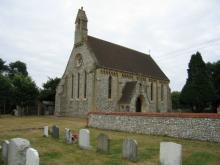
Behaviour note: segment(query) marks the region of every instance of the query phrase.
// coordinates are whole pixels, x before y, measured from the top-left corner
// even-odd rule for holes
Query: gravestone
[[[2,146],[2,158],[5,164],[7,164],[8,160],[8,152],[9,142],[10,141],[7,140],[3,141]]]
[[[100,134],[97,138],[97,151],[100,152],[109,153],[110,147],[110,140],[107,135],[103,134]]]
[[[38,150],[36,150],[32,148],[28,148],[26,154],[26,165],[39,165],[39,155],[37,151]]]
[[[73,140],[72,142],[72,133],[70,129],[66,128],[65,127],[64,139],[65,137],[65,142],[68,144],[72,144]]]
[[[20,138],[13,138],[15,139],[11,139],[9,144],[8,151],[8,165],[25,165],[26,159],[26,151],[30,146],[30,142],[28,140]]]
[[[137,158],[138,152],[138,145],[136,140],[130,139],[126,139],[123,141],[123,145],[122,154],[123,158],[127,159],[131,161],[136,161],[139,159]]]
[[[85,149],[91,149],[90,142],[90,134],[89,130],[85,129],[81,129],[79,132],[79,144],[80,148]]]
[[[59,127],[55,125],[52,127],[52,137],[55,138],[59,138]]]
[[[44,126],[44,135],[42,136],[47,137],[48,137],[48,133],[49,129],[48,126]]]
[[[161,165],[181,165],[182,163],[182,145],[176,143],[170,142],[161,142],[160,145],[160,161]]]

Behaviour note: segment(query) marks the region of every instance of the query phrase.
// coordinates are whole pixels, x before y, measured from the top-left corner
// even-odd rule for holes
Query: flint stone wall
[[[220,115],[216,114],[205,114],[183,113],[124,113],[109,113],[97,112],[93,112],[88,114],[88,126],[101,129],[113,130],[129,132],[152,135],[162,135],[179,138],[193,139],[198,140],[216,142],[220,143]]]

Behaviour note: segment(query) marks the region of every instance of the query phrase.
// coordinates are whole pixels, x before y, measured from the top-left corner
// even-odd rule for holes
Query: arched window
[[[85,70],[84,75],[84,98],[88,97],[87,96],[87,72]]]
[[[153,100],[153,91],[154,93],[153,88],[153,82],[151,82],[151,100]]]
[[[164,86],[165,85],[161,84],[161,101],[163,101],[164,97]]]
[[[108,83],[108,98],[111,98],[112,92],[112,78],[113,77],[109,76]]]
[[[71,98],[73,98],[73,90],[74,80],[74,76],[72,74],[71,79]]]
[[[77,91],[77,98],[79,98],[80,92],[80,73],[78,73],[78,77],[76,78],[78,78]]]
[[[64,87],[63,85],[64,91],[63,92],[63,96],[67,96],[68,86],[68,80],[67,76],[65,76]]]

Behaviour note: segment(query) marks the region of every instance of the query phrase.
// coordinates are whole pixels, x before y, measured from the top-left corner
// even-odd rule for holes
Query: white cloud
[[[74,33],[74,23],[78,8],[84,5],[89,21],[89,34],[116,43],[147,53],[151,49],[151,55],[171,80],[171,90],[180,90],[184,84],[187,76],[187,66],[191,55],[198,50],[201,52],[205,61],[218,61],[220,51],[219,47],[220,41],[208,43],[207,41],[220,38],[220,24],[219,19],[220,15],[220,11],[218,7],[220,3],[218,0],[209,1],[205,0],[197,0],[193,1],[187,0],[183,1],[169,0],[164,1],[162,0],[128,0],[112,0],[110,1],[96,0],[91,1],[87,0],[49,0],[45,1],[33,0],[1,0],[0,5],[0,57],[9,62],[20,60],[27,63],[29,73],[39,86],[46,81],[48,76],[53,77],[57,76],[60,77],[63,73],[73,45]]]

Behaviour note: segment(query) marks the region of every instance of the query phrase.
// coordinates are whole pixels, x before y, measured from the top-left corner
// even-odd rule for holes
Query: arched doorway
[[[141,112],[142,111],[143,97],[141,96],[139,96],[136,101],[136,112]]]

